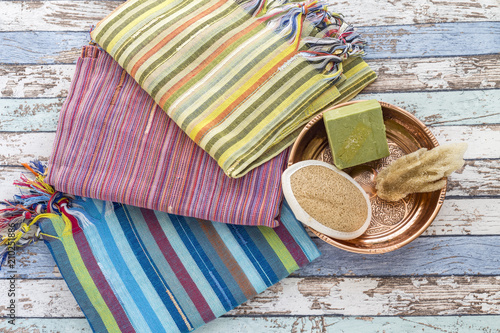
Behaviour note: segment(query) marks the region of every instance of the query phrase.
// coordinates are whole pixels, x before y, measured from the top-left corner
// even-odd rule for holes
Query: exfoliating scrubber
[[[371,207],[369,197],[362,188],[352,177],[328,163],[314,160],[309,160],[296,163],[289,167],[282,175],[282,184],[285,197],[296,218],[303,223],[317,231],[334,238],[347,240],[357,238],[365,232],[371,222]]]

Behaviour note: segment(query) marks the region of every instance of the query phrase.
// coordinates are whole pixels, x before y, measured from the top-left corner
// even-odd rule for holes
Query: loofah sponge
[[[328,163],[317,161],[302,161],[291,166],[283,173],[282,180],[285,197],[296,217],[300,221],[318,231],[331,237],[341,239],[352,239],[361,235],[368,227],[371,220],[371,208],[368,196],[360,186],[348,175]]]
[[[456,143],[452,144],[442,145],[430,150],[423,148],[404,156],[394,161],[388,166],[381,170],[376,177],[376,183],[377,195],[382,199],[390,201],[397,201],[412,193],[432,192],[443,188],[446,183],[446,177],[463,166],[464,163],[463,156],[467,148],[467,143]]]

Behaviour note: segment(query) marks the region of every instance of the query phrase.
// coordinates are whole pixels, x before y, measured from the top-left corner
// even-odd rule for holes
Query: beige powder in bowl
[[[365,222],[368,216],[368,209],[367,200],[356,186],[340,174],[326,167],[318,165],[311,165],[301,168],[294,172],[290,177],[290,183],[292,192],[298,203],[304,211],[317,221],[329,228],[343,232],[353,232],[360,229]]]

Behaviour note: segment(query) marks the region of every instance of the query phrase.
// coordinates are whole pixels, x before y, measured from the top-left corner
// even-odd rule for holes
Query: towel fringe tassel
[[[11,254],[15,253],[16,249],[25,247],[38,241],[44,234],[41,233],[37,223],[39,219],[48,213],[59,213],[58,203],[64,200],[68,200],[63,195],[45,182],[47,167],[39,161],[32,161],[28,164],[21,164],[35,176],[34,180],[29,179],[26,175],[21,174],[20,179],[13,183],[20,188],[20,194],[14,196],[13,200],[6,200],[0,203],[7,208],[0,209],[0,231],[3,234],[0,241],[0,246],[4,246],[0,251],[0,269],[5,261]]]
[[[252,0],[248,1],[236,1],[252,15],[267,23],[271,27],[291,43],[296,43],[298,48],[301,41],[306,46],[307,50],[300,50],[298,53],[306,58],[316,68],[334,82],[342,75],[342,61],[350,57],[364,55],[365,42],[352,26],[345,22],[342,15],[328,10],[328,5],[326,1],[312,1],[296,2],[265,0]],[[317,34],[321,33],[322,37],[301,36],[304,21],[307,21],[315,27]]]

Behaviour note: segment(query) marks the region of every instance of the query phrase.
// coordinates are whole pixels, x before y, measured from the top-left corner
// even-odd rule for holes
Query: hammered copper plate
[[[390,154],[386,158],[342,170],[352,176],[365,190],[369,195],[372,207],[372,219],[366,232],[358,238],[351,240],[340,240],[329,237],[310,228],[322,240],[334,246],[351,252],[372,254],[385,253],[395,250],[411,242],[425,231],[434,219],[442,205],[445,197],[446,187],[436,192],[412,194],[397,202],[391,202],[380,199],[376,194],[374,178],[379,170],[399,157],[422,148],[432,149],[439,144],[427,127],[410,113],[400,108],[384,102],[380,102],[382,108]],[[304,160],[320,160],[333,164],[333,162],[321,113],[307,124],[292,147],[288,165]],[[354,101],[335,106],[335,108],[358,102]]]

